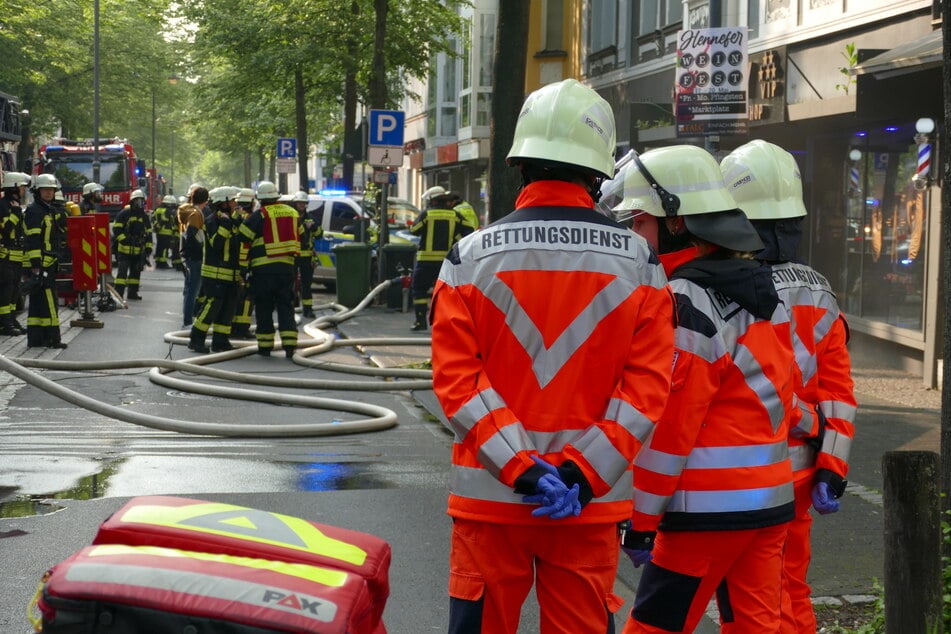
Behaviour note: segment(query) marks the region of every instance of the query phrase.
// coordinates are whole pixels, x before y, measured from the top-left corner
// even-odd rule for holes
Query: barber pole
[[[930,142],[925,141],[918,145],[918,156],[916,172],[913,178],[916,186],[922,188],[927,187],[930,171],[932,146]]]

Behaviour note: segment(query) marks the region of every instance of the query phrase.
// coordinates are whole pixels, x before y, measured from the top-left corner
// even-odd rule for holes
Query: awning
[[[937,29],[922,38],[908,42],[866,60],[852,69],[853,75],[871,75],[877,78],[884,78],[924,70],[941,66],[943,55],[943,46],[942,29]]]

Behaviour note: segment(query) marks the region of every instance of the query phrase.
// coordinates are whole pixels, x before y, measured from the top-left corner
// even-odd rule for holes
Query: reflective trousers
[[[619,549],[619,536],[616,524],[560,525],[556,519],[543,526],[501,525],[475,521],[454,519],[451,541],[449,591],[450,597],[450,634],[516,634],[522,606],[534,583],[540,610],[540,627],[531,629],[542,634],[613,634],[615,630],[613,614],[623,603],[613,592]]]
[[[815,634],[817,627],[815,613],[810,597],[811,589],[806,579],[811,557],[811,528],[813,519],[811,513],[812,502],[811,493],[814,482],[815,468],[809,468],[794,472],[795,519],[790,523],[785,545],[783,558],[782,599],[782,634]]]
[[[702,617],[711,598],[716,594],[723,622],[721,632],[735,634],[766,634],[779,632],[780,616],[782,553],[787,523],[764,528],[732,531],[661,531],[655,541],[653,560],[646,565],[638,586],[633,610],[624,627],[623,634],[664,634],[672,632],[692,633]]]

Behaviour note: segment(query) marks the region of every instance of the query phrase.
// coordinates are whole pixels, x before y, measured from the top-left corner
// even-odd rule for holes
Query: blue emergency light
[[[331,189],[325,189],[318,191],[320,195],[329,197],[338,196],[342,197],[347,195],[347,190]]]

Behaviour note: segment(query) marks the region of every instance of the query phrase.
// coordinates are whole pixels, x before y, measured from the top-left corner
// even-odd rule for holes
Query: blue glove
[[[541,504],[540,507],[532,511],[532,515],[537,517],[548,516],[552,519],[562,519],[566,517],[579,515],[581,511],[581,505],[579,501],[580,487],[576,484],[569,489],[559,477],[557,468],[537,456],[533,456],[533,460],[547,472],[537,481],[535,494],[524,496],[523,501],[527,503]]]
[[[638,568],[652,560],[652,552],[649,550],[641,550],[622,546],[622,549],[630,559],[634,567]]]
[[[817,512],[822,515],[834,513],[839,510],[840,502],[836,499],[827,482],[817,482],[814,486],[811,495],[813,506]]]

